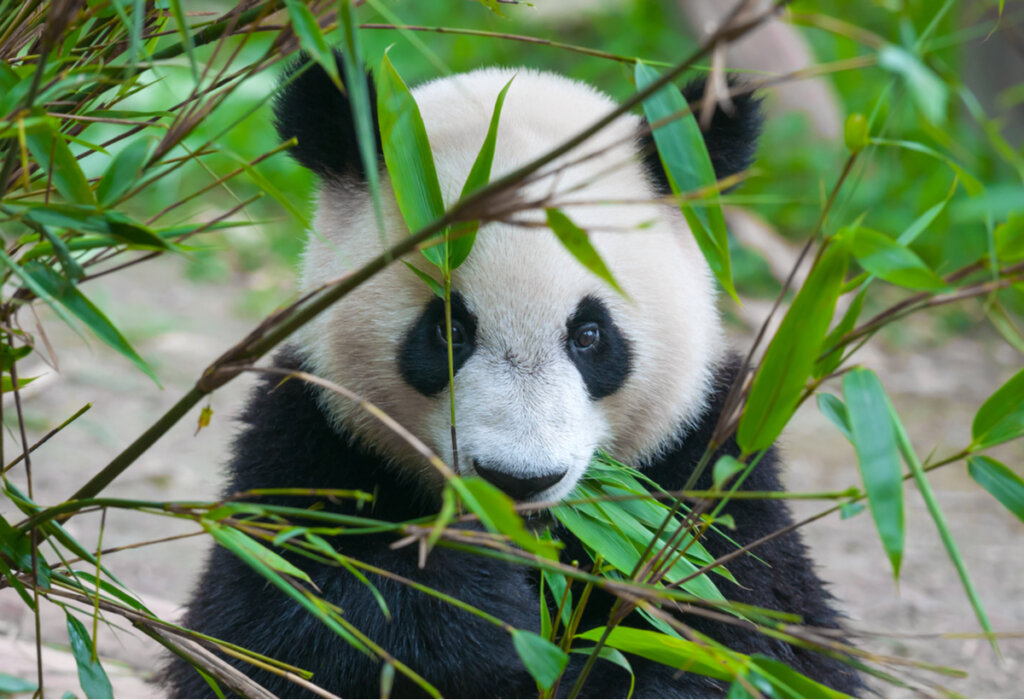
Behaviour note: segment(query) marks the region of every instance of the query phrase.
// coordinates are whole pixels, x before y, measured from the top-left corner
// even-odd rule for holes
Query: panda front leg
[[[396,580],[367,574],[388,608],[386,614],[371,589],[345,569],[304,560],[295,560],[319,587],[321,598],[339,608],[344,618],[386,652],[431,683],[446,697],[535,696],[537,688],[514,651],[509,633],[489,621]],[[383,661],[356,648],[226,550],[214,550],[183,623],[189,627],[312,672],[312,682],[344,697],[380,697]],[[349,537],[333,544],[346,555],[456,598],[520,629],[539,630],[538,595],[528,570],[491,559],[436,546],[420,570],[415,546],[392,550],[388,537]],[[184,661],[174,660],[163,675],[173,697],[212,697],[212,690]],[[310,692],[272,673],[231,659],[235,665],[276,696],[305,697]],[[394,674],[393,697],[422,697],[426,692],[399,671]]]

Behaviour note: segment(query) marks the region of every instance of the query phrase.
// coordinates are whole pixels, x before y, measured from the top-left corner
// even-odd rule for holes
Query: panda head
[[[543,225],[543,209],[527,208],[481,227],[468,260],[452,274],[452,333],[459,474],[483,476],[518,500],[555,500],[565,497],[583,475],[598,447],[634,465],[648,462],[681,439],[703,410],[715,368],[724,351],[711,274],[677,206],[654,201],[664,191],[664,175],[655,155],[644,158],[642,119],[628,114],[518,188],[517,200],[559,207],[586,232],[624,291],[624,297],[578,263]],[[392,264],[303,328],[298,343],[310,371],[344,386],[381,408],[452,464],[449,390],[443,302],[404,265]],[[588,86],[554,74],[524,69],[485,69],[428,82],[412,90],[426,126],[446,206],[456,202],[485,135],[498,92],[514,76],[501,116],[491,179],[511,171],[568,139],[616,106],[608,97]],[[282,138],[298,137],[293,156],[321,177],[313,231],[304,256],[303,285],[309,290],[358,268],[408,234],[380,158],[386,237],[380,236],[359,157],[349,104],[322,70],[315,66],[287,83],[276,102],[277,127]],[[354,438],[402,472],[435,488],[441,477],[404,441],[350,400],[325,390],[322,405],[340,433]],[[719,178],[748,166],[760,124],[756,100],[740,99],[732,117],[718,112],[706,137]],[[420,256],[406,259],[436,279],[436,271]]]

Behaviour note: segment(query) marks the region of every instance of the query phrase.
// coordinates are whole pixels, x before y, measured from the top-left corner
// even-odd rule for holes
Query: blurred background
[[[725,197],[736,280],[744,305],[721,301],[735,348],[745,350],[781,287],[846,159],[842,128],[847,115],[859,112],[876,118],[873,134],[924,145],[956,161],[984,185],[998,221],[1024,209],[1024,2],[998,1],[875,0],[859,2],[800,2],[729,49],[725,65],[742,80],[792,77],[761,92],[768,115],[755,166],[743,185]],[[272,311],[296,297],[295,268],[305,237],[316,182],[285,155],[278,153],[174,212],[163,224],[214,218],[261,191],[265,195],[234,217],[241,225],[192,239],[185,255],[168,255],[89,283],[88,293],[154,369],[163,390],[108,347],[76,335],[41,307],[38,316],[59,359],[59,372],[39,361],[22,371],[40,378],[21,392],[30,443],[89,403],[92,409],[33,455],[36,500],[51,504],[65,498],[163,413],[199,376],[204,368]],[[996,632],[1004,633],[1000,660],[986,642],[920,497],[909,486],[906,557],[901,578],[895,583],[869,514],[831,516],[802,529],[811,551],[862,646],[878,653],[967,671],[967,678],[941,676],[913,666],[894,665],[894,673],[913,687],[873,684],[883,697],[950,695],[1018,697],[1024,672],[1024,524],[968,478],[962,461],[934,472],[932,482]],[[1024,290],[1008,288],[993,300],[964,302],[890,326],[859,353],[860,361],[880,374],[920,454],[955,452],[970,441],[970,423],[979,405],[1022,366]],[[503,35],[524,35],[652,61],[676,62],[689,53],[731,4],[715,0],[537,0],[533,3],[374,1],[360,7],[359,20],[368,24],[466,28]],[[986,254],[990,227],[962,191],[951,197],[952,170],[927,152],[895,147],[874,149],[858,162],[826,225],[831,231],[862,216],[866,225],[895,236],[938,202],[950,201],[912,247],[939,274],[956,269]],[[628,63],[504,37],[366,27],[362,37],[368,64],[375,67],[384,49],[410,83],[493,64],[553,70],[592,84],[619,99],[633,93]],[[108,495],[162,500],[215,498],[240,405],[251,382],[242,376],[211,396],[211,424],[197,432],[198,407],[106,491]],[[131,199],[126,208],[144,219],[278,146],[268,103],[280,71],[272,68],[244,81],[229,99],[205,117],[179,150],[213,141],[214,151]],[[175,616],[201,566],[209,539],[197,536],[111,554],[103,561],[159,615]],[[824,491],[860,484],[853,449],[809,402],[782,436],[790,491]],[[118,696],[160,696],[148,680],[161,650],[131,631],[101,630],[99,647]],[[4,672],[28,679],[36,674],[32,616],[10,589],[0,593],[0,666]],[[191,533],[195,526],[160,517],[110,510],[102,544],[111,547]],[[167,110],[190,93],[194,79],[183,56],[154,69],[152,84],[129,98],[133,110]],[[48,694],[81,693],[61,614],[43,617]],[[927,63],[919,66],[880,65],[884,46],[912,47],[925,40]],[[71,520],[69,530],[84,543],[96,544],[100,517],[90,514]],[[991,453],[1020,474],[1024,471],[1024,448],[1018,440]],[[9,456],[20,451],[16,418],[5,395],[4,436]],[[230,3],[184,3],[192,21],[223,13]],[[254,35],[240,51],[239,62],[266,52],[270,36]],[[867,316],[902,297],[896,289],[867,300]],[[116,126],[98,123],[87,132],[95,142],[116,133]],[[829,504],[797,500],[792,507],[801,518]],[[101,175],[107,160],[83,160],[87,176]]]

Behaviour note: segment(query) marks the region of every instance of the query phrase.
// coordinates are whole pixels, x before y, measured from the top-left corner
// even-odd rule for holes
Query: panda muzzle
[[[568,469],[537,476],[516,476],[494,466],[486,467],[474,460],[475,470],[477,474],[503,491],[517,501],[527,500],[556,484],[567,474]]]

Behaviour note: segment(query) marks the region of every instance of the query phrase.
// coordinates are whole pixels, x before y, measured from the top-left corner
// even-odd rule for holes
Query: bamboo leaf
[[[724,488],[731,478],[735,475],[743,471],[747,468],[746,464],[729,455],[722,455],[715,464],[713,470],[713,487],[716,491]]]
[[[1020,520],[1024,523],[1024,480],[1001,462],[986,456],[970,456],[967,461],[969,474],[974,481],[980,485],[1001,503]]]
[[[101,206],[106,207],[111,205],[134,185],[138,184],[139,176],[148,158],[151,145],[150,140],[146,137],[139,137],[131,142],[112,159],[97,187],[96,194]]]
[[[727,231],[715,185],[717,181],[701,130],[693,114],[688,113],[652,131],[653,136],[673,194],[677,194],[706,190],[710,192],[695,205],[682,200],[680,207],[702,252],[716,278],[728,294],[739,303],[732,278]],[[653,124],[686,111],[689,106],[680,91],[670,84],[642,102],[648,123]],[[635,68],[635,81],[637,89],[641,89],[656,81],[660,76],[656,70],[637,60]]]
[[[192,74],[194,84],[198,87],[200,83],[200,74],[198,65],[194,51],[195,50],[192,32],[186,21],[186,16],[182,8],[180,0],[168,0],[178,31],[183,46],[187,55]]]
[[[377,100],[379,125],[385,161],[399,208],[410,231],[416,231],[438,218],[444,213],[444,204],[428,138],[419,110],[411,93],[385,53],[378,75],[379,79]],[[423,250],[424,257],[443,270],[446,259],[444,243]]]
[[[443,299],[445,295],[444,290],[440,283],[433,279],[430,275],[416,267],[407,261],[403,260],[403,264],[428,286],[436,296]]]
[[[849,425],[849,421],[845,405],[839,398],[831,394],[825,393],[819,393],[816,397],[817,402],[820,412],[830,420],[851,443],[853,443],[853,437]]]
[[[32,279],[49,295],[90,328],[96,336],[126,357],[159,385],[159,381],[151,368],[136,352],[120,332],[100,310],[71,283],[50,268],[36,261],[31,261],[24,266],[25,274]]]
[[[977,412],[972,425],[972,439],[971,450],[980,450],[1024,435],[1024,369],[1016,374],[986,400]]]
[[[774,697],[795,698],[846,698],[851,697],[838,692],[799,673],[789,666],[775,659],[760,654],[756,654],[751,657],[751,667],[772,685]]]
[[[563,213],[557,209],[546,209],[547,223],[549,227],[563,245],[582,265],[609,284],[614,289],[624,296],[625,292],[617,283],[598,252],[591,243],[587,232],[577,226]]]
[[[217,522],[204,519],[202,525],[221,545],[233,552],[243,551],[248,555],[258,560],[275,571],[312,583],[308,575],[272,550],[266,547],[248,535],[231,527],[224,526]]]
[[[993,649],[998,656],[1000,651],[986,612],[968,571],[929,482],[922,467],[907,433],[896,411],[879,385],[882,398],[886,405],[891,422],[896,434],[900,450],[927,507],[950,559],[956,569],[968,599],[982,628],[986,633]]]
[[[49,130],[41,133],[29,132],[25,137],[27,145],[33,157],[47,175],[64,198],[73,203],[96,207],[97,200],[75,157],[61,134],[51,126]]]
[[[82,689],[88,698],[113,698],[113,689],[106,673],[98,659],[94,660],[92,656],[92,642],[84,625],[75,617],[67,612],[67,627],[71,649],[77,665],[79,681]]]
[[[901,467],[896,433],[883,387],[875,374],[869,370],[858,368],[848,372],[844,379],[843,388],[852,439],[872,514],[884,548],[893,568],[894,576],[898,578],[904,544],[904,510]]]
[[[700,644],[652,631],[618,625],[609,633],[606,643],[610,647],[675,668],[721,680],[730,681],[742,672],[745,655],[733,652],[717,652],[717,646]],[[599,627],[577,635],[577,639],[599,641],[605,628]]]
[[[466,197],[489,182],[493,160],[500,117],[505,98],[515,76],[505,84],[497,96],[487,133],[461,192],[460,198]],[[467,258],[475,240],[479,221],[463,223],[459,230],[459,237],[451,241],[448,265],[449,270],[457,269]]]
[[[919,111],[933,124],[941,125],[945,122],[949,91],[945,83],[917,56],[901,47],[890,44],[883,47],[878,54],[879,66],[899,76],[905,83]]]
[[[846,229],[847,234],[853,237],[852,251],[857,260],[865,270],[890,283],[915,290],[938,291],[948,287],[943,279],[937,275],[911,250],[881,233],[864,227],[854,229]]]
[[[550,688],[563,672],[568,662],[568,655],[560,648],[551,642],[528,630],[516,629],[511,632],[513,644],[517,653],[528,671],[543,691]]]
[[[308,7],[298,0],[286,0],[285,5],[295,33],[301,46],[327,73],[339,90],[343,90],[337,65],[332,52],[316,18]]]
[[[17,695],[33,693],[38,687],[35,682],[25,680],[15,676],[0,672],[0,694],[9,695]]]
[[[794,412],[805,383],[814,366],[830,323],[847,268],[848,246],[844,238],[833,238],[794,299],[770,344],[754,380],[737,432],[737,442],[747,454],[769,447],[778,436]]]
[[[516,511],[513,500],[492,484],[478,477],[454,478],[450,482],[469,509],[476,514],[490,531],[506,535],[517,545],[530,552],[549,559],[557,560],[557,550],[551,541],[544,541],[526,529],[522,519]]]

